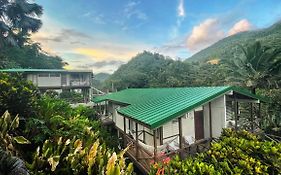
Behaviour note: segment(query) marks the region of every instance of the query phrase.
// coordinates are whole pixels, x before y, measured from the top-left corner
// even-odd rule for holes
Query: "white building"
[[[238,128],[237,123],[239,112],[239,103],[247,103],[251,104],[256,103],[260,104],[259,97],[241,88],[226,86],[221,87],[201,87],[179,88],[157,88],[127,89],[122,91],[99,97],[93,99],[97,103],[106,102],[108,114],[114,122],[119,134],[125,141],[133,143],[133,148],[129,149],[128,153],[132,160],[136,162],[139,167],[145,171],[149,169],[148,161],[152,159],[157,160],[161,157],[184,151],[190,150],[190,146],[215,137],[219,137],[223,129],[229,127]],[[251,113],[253,118],[253,111]]]
[[[84,96],[86,101],[90,99],[90,91],[93,74],[91,70],[75,70],[53,69],[6,69],[4,70],[0,70],[1,72],[14,73],[21,73],[28,80],[32,81],[34,85],[38,87],[40,91],[53,90],[61,91],[65,90],[69,91],[70,90],[80,91]]]

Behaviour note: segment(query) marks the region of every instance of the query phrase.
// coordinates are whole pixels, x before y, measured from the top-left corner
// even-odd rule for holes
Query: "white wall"
[[[182,119],[182,126],[183,132],[183,136],[191,136],[195,138],[195,132],[194,117],[194,111],[192,111],[186,114],[185,115]]]
[[[194,117],[194,111],[191,111],[191,112],[184,114],[182,118],[182,135],[185,136],[191,136],[195,138]],[[179,126],[178,119],[174,119],[174,120],[169,122],[164,125],[163,126],[163,138],[165,138],[171,136],[178,134],[179,134]],[[169,142],[170,141],[174,139],[175,139],[175,137],[171,137],[173,138],[165,139],[163,141],[163,143]],[[179,144],[179,139],[177,139],[176,140]]]
[[[219,137],[221,135],[222,129],[223,128],[225,128],[226,122],[226,116],[225,95],[211,102],[212,112],[212,136],[215,137]]]
[[[61,77],[38,77],[38,87],[50,87],[55,86],[53,87],[60,86],[61,86]]]

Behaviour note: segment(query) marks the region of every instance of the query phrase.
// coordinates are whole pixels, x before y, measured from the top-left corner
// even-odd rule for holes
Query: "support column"
[[[238,103],[236,99],[236,96],[234,102],[234,106],[235,120],[235,129],[237,132],[238,128]]]
[[[164,126],[160,127],[160,145],[163,145],[163,127]]]
[[[127,118],[123,117],[124,127],[124,136],[123,137],[124,141],[123,139],[124,146],[125,148],[127,144],[126,141],[126,133],[127,135],[126,128],[126,119]]]
[[[135,123],[136,135],[136,160],[138,160],[139,156],[139,142],[138,135],[139,137],[138,130],[138,125],[139,124]]]
[[[146,132],[143,126],[143,141],[146,145]]]
[[[261,103],[262,102],[258,103],[258,117],[260,121],[259,126],[260,124],[260,130],[262,127],[263,117],[261,117]]]
[[[253,133],[254,129],[254,123],[253,110],[253,104],[254,103],[250,102],[250,112],[251,126],[251,130]]]
[[[157,159],[157,140],[156,133],[156,129],[153,130],[154,146],[154,160],[156,163]]]
[[[182,139],[183,141],[182,134],[182,117],[179,117],[178,120],[179,134],[179,148],[182,149],[183,148]]]
[[[208,105],[209,109],[209,128],[210,126],[209,130],[210,134],[210,138],[212,138],[212,113],[211,102],[209,102],[209,107]]]

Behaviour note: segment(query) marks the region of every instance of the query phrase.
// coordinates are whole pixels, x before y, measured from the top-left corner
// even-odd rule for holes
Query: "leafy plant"
[[[34,85],[30,82],[25,81],[21,75],[17,74],[9,75],[5,73],[0,73],[0,113],[4,113],[7,109],[12,115],[16,115],[19,114],[24,117],[28,117],[35,113],[36,106],[37,100],[39,96],[38,92]]]
[[[33,162],[27,166],[33,172],[40,172],[56,174],[100,174],[113,175],[118,174],[127,175],[132,174],[133,168],[131,162],[127,167],[125,163],[124,154],[127,149],[124,150],[117,155],[117,154],[109,149],[107,149],[105,144],[100,145],[99,139],[93,142],[89,143],[75,137],[71,139],[64,139],[61,137],[56,141],[46,140],[43,145],[42,149],[38,148],[34,156]],[[94,135],[89,136],[91,141],[93,141]]]
[[[201,175],[208,174],[212,175],[213,174],[280,174],[281,172],[281,144],[274,142],[264,141],[258,136],[250,133],[246,131],[241,131],[235,132],[230,129],[225,129],[222,134],[222,135],[218,141],[212,143],[210,148],[207,152],[199,154],[195,157],[192,158],[190,157],[184,160],[180,160],[179,157],[175,157],[167,164],[159,163],[155,163],[152,167],[150,174],[197,174]]]
[[[30,142],[22,136],[13,136],[15,129],[19,127],[19,117],[17,116],[14,118],[13,119],[7,110],[1,117],[0,120],[0,129],[1,127],[0,134],[0,146],[8,152],[14,155],[17,155],[18,152],[17,151],[15,148],[14,144],[16,143],[21,144],[30,144]]]
[[[84,101],[83,97],[81,93],[79,93],[72,91],[65,91],[59,94],[59,98],[60,98],[70,103],[82,103]]]

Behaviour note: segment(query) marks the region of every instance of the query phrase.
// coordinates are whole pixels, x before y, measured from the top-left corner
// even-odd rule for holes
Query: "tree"
[[[37,4],[28,2],[28,0],[0,0],[0,47],[4,45],[23,46],[24,44],[29,38],[30,33],[38,31],[42,24],[39,18],[42,14],[43,8]]]
[[[279,48],[268,47],[262,46],[260,42],[256,41],[255,43],[246,47],[239,46],[242,51],[244,56],[231,60],[223,60],[226,66],[226,70],[230,73],[229,80],[230,81],[243,86],[249,87],[254,94],[257,88],[269,88],[278,86],[277,82],[280,71],[281,65],[281,59],[280,55],[281,53],[281,49]]]

